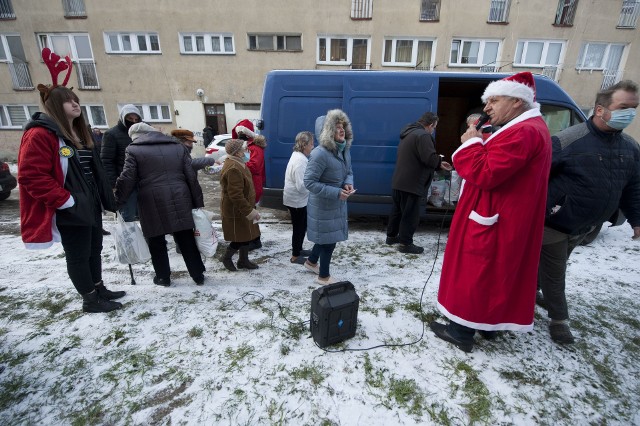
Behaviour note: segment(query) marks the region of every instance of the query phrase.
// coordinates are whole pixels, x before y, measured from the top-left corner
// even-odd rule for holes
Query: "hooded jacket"
[[[137,185],[138,191],[137,202],[141,227],[145,237],[152,237],[194,228],[192,209],[204,207],[202,190],[198,183],[196,173],[193,169],[190,156],[186,148],[173,137],[155,131],[136,138],[127,148],[124,168],[116,183],[115,195],[118,206],[123,205]]]
[[[244,119],[237,123],[232,130],[232,136],[234,139],[239,138],[247,141],[247,148],[250,154],[250,158],[246,165],[252,176],[252,180],[255,190],[255,201],[257,204],[260,200],[263,192],[263,188],[266,183],[266,174],[264,156],[264,149],[266,146],[266,140],[264,136],[255,134],[253,124],[250,120]],[[246,128],[248,132],[244,131]]]
[[[134,105],[128,104],[123,107],[121,111],[118,123],[113,127],[105,132],[103,138],[100,155],[102,161],[110,183],[111,187],[115,187],[116,180],[123,170],[125,158],[125,151],[127,147],[132,141],[128,134],[128,130],[126,126],[124,117],[131,113],[137,114],[141,118],[140,111]]]
[[[18,176],[20,199],[21,231],[23,241],[27,249],[41,249],[50,247],[54,242],[60,242],[60,236],[57,225],[76,226],[95,226],[101,219],[101,206],[110,211],[115,211],[115,202],[102,165],[95,150],[91,165],[94,182],[90,182],[85,176],[72,143],[64,139],[56,123],[44,113],[38,111],[27,124],[21,142],[18,155]],[[64,151],[71,152],[72,156],[63,156]]]
[[[440,165],[440,158],[436,152],[433,140],[430,134],[425,130],[423,125],[418,122],[407,125],[400,134],[400,141],[398,146],[396,163],[392,180],[392,189],[406,192],[420,196],[425,196],[432,180],[434,170],[438,169]]]
[[[319,140],[319,144],[311,153],[304,176],[305,187],[310,191],[307,207],[307,236],[310,241],[319,244],[330,244],[346,240],[348,236],[347,209],[347,202],[339,198],[341,191],[345,184],[353,185],[353,177],[350,150],[353,138],[352,126],[348,117],[343,111],[336,109],[327,113]],[[338,120],[345,122],[344,128],[346,145],[343,151],[339,152],[334,137]]]

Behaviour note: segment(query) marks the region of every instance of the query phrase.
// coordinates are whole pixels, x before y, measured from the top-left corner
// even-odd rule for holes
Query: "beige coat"
[[[258,214],[255,208],[255,193],[251,173],[240,158],[229,155],[225,161],[220,176],[220,182],[222,190],[221,208],[222,226],[225,241],[234,242],[248,242],[260,236],[259,226],[252,221]]]

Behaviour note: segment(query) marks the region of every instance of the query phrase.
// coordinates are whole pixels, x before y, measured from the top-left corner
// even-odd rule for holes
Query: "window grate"
[[[351,0],[351,19],[372,19],[373,7],[373,0]]]
[[[421,4],[421,8],[420,21],[439,21],[439,12],[440,0],[422,0]]]
[[[68,18],[86,17],[86,10],[84,0],[62,0],[63,7],[64,11],[64,16]]]
[[[622,8],[617,26],[617,28],[636,28],[637,22],[640,15],[640,0],[624,0],[623,3]]]
[[[16,17],[10,0],[0,0],[0,19],[15,19]]]
[[[572,26],[573,24],[578,3],[578,0],[559,0],[558,6],[554,23],[554,25],[565,26]]]
[[[31,78],[27,63],[9,63],[9,69],[11,76],[14,90],[33,90],[34,88]]]
[[[488,22],[499,23],[505,23],[508,21],[508,17],[510,5],[510,0],[492,0],[491,3],[489,13]]]

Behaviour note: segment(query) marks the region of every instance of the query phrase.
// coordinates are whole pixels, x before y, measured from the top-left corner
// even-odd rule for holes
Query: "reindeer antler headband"
[[[50,90],[58,86],[58,75],[66,69],[67,73],[61,86],[66,86],[70,77],[72,69],[72,62],[69,56],[65,56],[64,61],[60,61],[61,57],[46,47],[42,51],[41,55],[52,77],[52,85],[47,85],[39,84],[37,87],[40,92],[44,94],[43,100],[46,101],[48,97]]]

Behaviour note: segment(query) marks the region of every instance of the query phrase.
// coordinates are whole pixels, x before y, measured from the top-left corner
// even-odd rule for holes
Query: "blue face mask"
[[[250,154],[247,152],[244,153],[244,158],[243,158],[245,163],[249,161],[250,158]]]
[[[626,108],[624,109],[610,111],[611,115],[610,120],[605,123],[612,128],[618,130],[623,130],[632,122],[636,115],[636,108]]]

